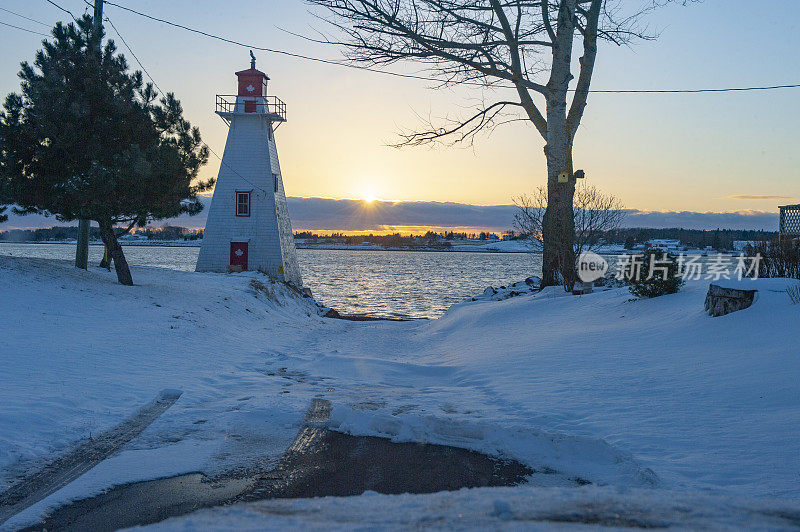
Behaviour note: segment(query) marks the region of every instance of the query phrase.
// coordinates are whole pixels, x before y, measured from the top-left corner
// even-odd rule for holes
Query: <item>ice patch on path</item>
[[[434,416],[419,416],[408,414],[389,415],[339,405],[334,406],[328,426],[332,429],[352,435],[385,437],[397,442],[414,442],[447,445],[474,450],[488,455],[515,459],[529,466],[538,472],[556,472],[579,483],[610,484],[650,487],[658,485],[657,475],[651,470],[640,466],[630,453],[615,448],[604,441],[587,437],[543,431],[529,426],[499,426],[495,423],[458,421]]]
[[[156,478],[173,476],[191,472],[201,469],[201,465],[210,461],[219,448],[219,442],[187,440],[165,447],[153,449],[127,450],[102,462],[77,479],[58,491],[12,517],[2,525],[2,529],[14,530],[36,524],[46,514],[70,502],[98,494],[114,486]]]

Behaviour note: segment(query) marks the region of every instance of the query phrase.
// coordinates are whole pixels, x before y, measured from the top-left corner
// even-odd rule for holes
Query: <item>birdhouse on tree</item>
[[[229,132],[206,224],[203,241],[195,270],[220,272],[246,270],[259,270],[279,280],[291,283],[300,288],[302,284],[274,135],[276,128],[287,119],[285,103],[274,96],[267,96],[267,75],[255,68],[255,59],[251,53],[251,67],[235,73],[238,79],[238,93],[234,95],[216,95],[216,113],[229,125]]]

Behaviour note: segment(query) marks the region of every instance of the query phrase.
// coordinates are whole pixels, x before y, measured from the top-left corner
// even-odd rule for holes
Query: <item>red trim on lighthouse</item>
[[[248,242],[230,242],[230,266],[241,266],[243,271],[248,269]]]
[[[236,191],[235,196],[235,212],[237,217],[249,217],[251,210],[251,191]]]

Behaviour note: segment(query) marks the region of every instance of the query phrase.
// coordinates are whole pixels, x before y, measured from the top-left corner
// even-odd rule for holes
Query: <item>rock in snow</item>
[[[540,290],[541,280],[538,276],[531,276],[520,282],[514,283],[508,286],[501,286],[497,288],[490,286],[486,288],[482,294],[472,297],[469,301],[500,301],[516,296],[538,292]]]

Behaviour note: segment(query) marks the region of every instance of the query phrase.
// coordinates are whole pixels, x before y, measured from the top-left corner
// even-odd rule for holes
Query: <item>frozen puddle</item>
[[[54,511],[41,522],[26,530],[110,530],[153,523],[204,508],[242,502],[276,499],[358,495],[370,491],[386,494],[427,493],[456,490],[466,487],[514,486],[533,479],[553,479],[542,483],[575,486],[585,483],[579,479],[567,479],[550,470],[538,472],[516,461],[503,460],[465,449],[442,445],[411,443],[394,443],[387,439],[373,436],[354,436],[329,430],[323,426],[330,414],[330,402],[314,398],[307,414],[305,425],[276,468],[268,471],[241,471],[213,478],[197,473],[118,486],[94,497],[73,502]]]

